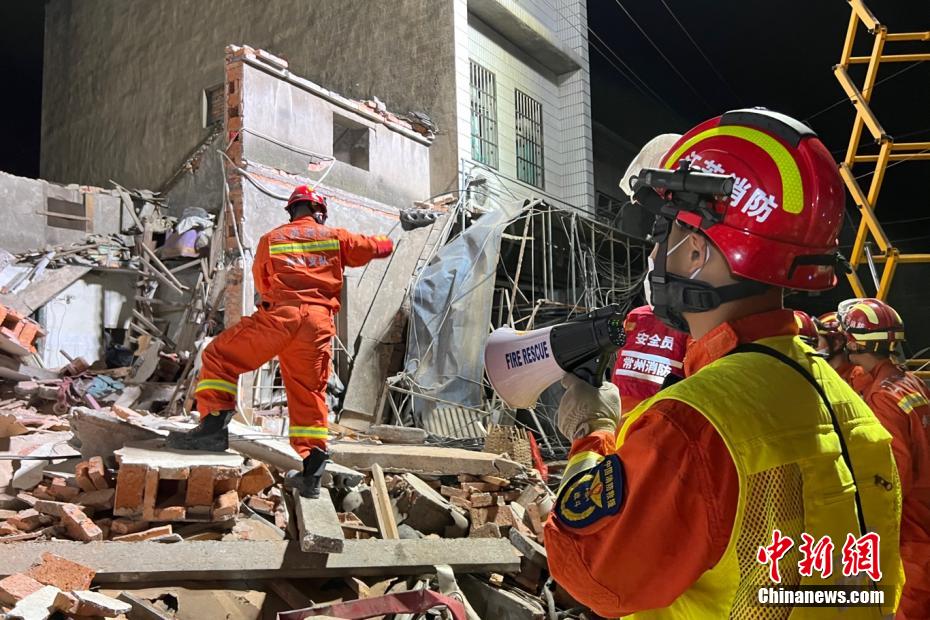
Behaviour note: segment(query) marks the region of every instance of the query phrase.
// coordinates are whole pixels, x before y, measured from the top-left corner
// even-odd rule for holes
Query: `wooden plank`
[[[142,249],[148,256],[151,260],[148,262],[159,269],[172,283],[176,287],[185,291],[188,290],[175,276],[169,268],[159,259],[155,253],[146,243],[141,244]]]
[[[519,557],[508,540],[500,539],[464,539],[377,540],[346,540],[343,553],[330,555],[303,553],[297,541],[186,541],[170,544],[146,541],[133,543],[107,541],[86,543],[62,541],[11,543],[3,546],[5,561],[0,564],[0,577],[24,571],[40,561],[43,553],[51,553],[96,569],[98,583],[205,581],[244,579],[328,578],[346,576],[376,576],[415,575],[434,570],[436,564],[448,564],[456,574],[475,572],[516,572],[520,570]]]
[[[296,488],[292,491],[295,508],[295,514],[299,535],[300,549],[305,552],[326,554],[343,552],[345,538],[334,506],[330,497],[329,488],[320,488],[320,497],[316,499],[301,497]]]
[[[378,525],[383,539],[399,539],[399,535],[393,509],[387,489],[383,471],[380,465],[376,463],[371,467],[372,479],[372,485],[371,489],[373,497]]]

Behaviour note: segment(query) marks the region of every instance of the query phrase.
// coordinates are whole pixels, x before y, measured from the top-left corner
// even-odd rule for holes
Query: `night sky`
[[[784,0],[777,2],[749,2],[742,0],[685,1],[681,0],[588,0],[589,23],[595,34],[591,34],[592,117],[637,146],[660,132],[683,132],[700,121],[732,108],[760,105],[789,114],[810,124],[839,160],[844,155],[854,114],[831,70],[839,58],[851,9],[844,0]],[[0,58],[4,95],[0,117],[5,145],[0,151],[0,170],[31,177],[38,177],[41,109],[44,1],[38,0],[0,2]],[[930,62],[918,63],[890,63],[882,66],[873,98],[873,108],[887,131],[899,141],[930,141]],[[930,162],[906,162],[888,170],[877,213],[891,239],[904,251],[930,252],[930,203],[926,186]],[[874,15],[893,32],[930,29],[930,4],[925,0],[866,0]],[[899,268],[891,301],[905,314],[925,310],[930,269],[906,265]],[[844,282],[833,294],[797,303],[818,313],[851,293]],[[890,43],[885,53],[928,52],[929,43]],[[873,37],[860,28],[855,54],[868,54]],[[840,243],[848,246],[859,215],[851,212]],[[919,328],[921,342],[930,345],[930,325]],[[856,167],[857,176],[869,173],[868,166]],[[861,83],[863,67],[852,78]]]

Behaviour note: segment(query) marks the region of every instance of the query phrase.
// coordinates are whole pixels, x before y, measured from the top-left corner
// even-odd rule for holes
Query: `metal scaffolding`
[[[870,106],[881,63],[920,62],[930,60],[930,53],[886,53],[886,43],[930,42],[930,31],[895,33],[889,33],[887,27],[879,22],[862,0],[850,0],[851,15],[840,61],[834,68],[834,74],[855,108],[856,114],[845,158],[840,165],[840,173],[862,216],[850,258],[853,269],[848,277],[855,295],[862,298],[868,296],[856,270],[865,261],[868,265],[876,288],[875,298],[887,299],[897,265],[909,263],[930,263],[930,253],[901,253],[889,239],[875,214],[880,191],[888,167],[908,161],[930,161],[930,142],[895,142],[892,136],[887,133]],[[874,37],[870,55],[865,56],[853,56],[853,48],[860,24]],[[855,164],[875,164],[867,192],[858,181],[869,174],[856,176],[853,171]],[[878,154],[861,152],[863,129],[868,130],[879,149]],[[852,65],[868,65],[861,89],[854,81],[849,72]],[[871,237],[881,253],[872,254],[869,241]],[[880,277],[876,265],[884,263]]]

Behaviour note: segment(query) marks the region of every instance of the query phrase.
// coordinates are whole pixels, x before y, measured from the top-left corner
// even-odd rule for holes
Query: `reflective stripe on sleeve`
[[[271,244],[269,250],[270,255],[289,254],[296,254],[317,253],[329,251],[338,251],[340,247],[340,243],[338,239],[329,239],[327,240],[305,242],[294,242]]]
[[[571,479],[581,472],[595,467],[604,457],[598,453],[593,451],[581,451],[572,456],[569,460],[563,474],[560,489]]]
[[[908,394],[898,401],[898,406],[904,413],[911,413],[916,408],[928,404],[928,401],[922,394],[912,393]]]
[[[228,393],[233,395],[237,395],[237,385],[234,383],[219,379],[204,379],[199,381],[195,390],[196,393],[206,390],[214,390]]]
[[[289,429],[289,437],[301,437],[319,439],[328,439],[328,431],[327,427],[307,426],[299,426],[291,425]]]

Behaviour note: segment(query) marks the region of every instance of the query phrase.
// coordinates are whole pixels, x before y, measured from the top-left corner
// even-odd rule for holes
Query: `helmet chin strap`
[[[654,268],[649,275],[652,301],[654,312],[667,326],[680,331],[689,332],[689,327],[682,313],[698,313],[710,311],[727,302],[760,294],[766,291],[769,287],[763,283],[746,280],[722,286],[716,287],[704,281],[695,279],[706,265],[710,252],[708,247],[704,265],[693,271],[687,278],[666,272],[668,255],[677,250],[687,237],[668,250],[668,234],[664,234],[659,244]]]

